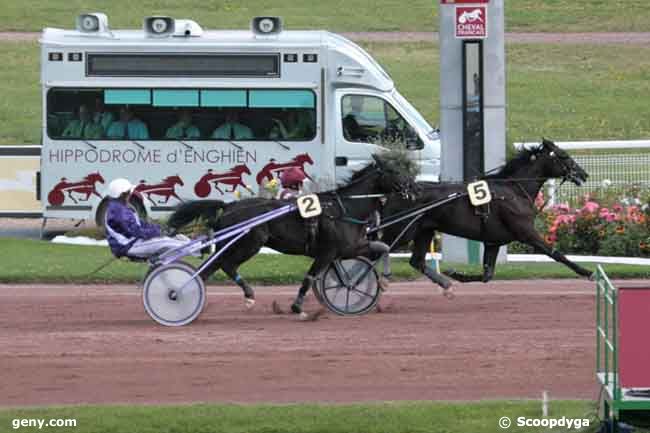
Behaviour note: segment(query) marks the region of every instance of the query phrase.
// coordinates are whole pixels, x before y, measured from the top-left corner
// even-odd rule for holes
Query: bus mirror
[[[88,13],[79,15],[76,20],[76,29],[81,32],[86,33],[93,33],[108,32],[108,20],[106,15],[102,13]]]
[[[257,35],[275,35],[279,34],[282,30],[282,19],[279,17],[256,17],[252,19],[251,25],[252,31]]]
[[[144,29],[145,33],[149,36],[156,37],[164,37],[169,36],[173,34],[175,30],[175,22],[173,18],[164,16],[154,16],[150,17],[146,17],[144,21]]]

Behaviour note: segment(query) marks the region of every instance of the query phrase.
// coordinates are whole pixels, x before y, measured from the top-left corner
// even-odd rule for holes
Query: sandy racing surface
[[[0,286],[0,370],[2,387],[0,406],[90,403],[173,403],[203,401],[269,402],[428,399],[538,398],[545,388],[553,398],[596,398],[597,389],[594,378],[595,350],[594,282],[573,280],[501,282],[456,286],[456,298],[448,301],[427,282],[393,283],[381,302],[384,311],[356,318],[343,318],[328,313],[315,322],[298,322],[294,316],[273,314],[271,302],[278,299],[286,309],[294,287],[259,287],[257,308],[246,312],[238,289],[231,287],[210,287],[207,307],[196,322],[183,328],[164,328],[152,322],[144,312],[139,292],[134,286]],[[311,302],[307,309],[316,310]]]

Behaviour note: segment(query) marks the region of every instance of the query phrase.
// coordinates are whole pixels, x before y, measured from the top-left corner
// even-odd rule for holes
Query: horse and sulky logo
[[[487,38],[487,8],[484,6],[473,6],[471,7],[457,6],[455,10],[455,15],[456,19],[455,26],[455,36],[458,38]]]
[[[175,189],[176,185],[184,186],[184,181],[177,175],[165,177],[160,183],[154,184],[147,184],[145,180],[140,180],[139,184],[134,188],[133,192],[140,195],[142,197],[146,197],[152,205],[163,204],[167,204],[171,196],[181,202],[183,201],[176,193]],[[157,204],[152,198],[152,196],[158,196],[165,199],[163,200],[159,200]]]
[[[53,206],[59,206],[63,204],[67,196],[74,204],[78,204],[79,201],[88,201],[91,195],[95,195],[101,199],[101,195],[96,191],[96,183],[105,183],[104,179],[99,172],[94,172],[84,177],[81,181],[75,182],[69,182],[67,178],[63,177],[60,182],[56,184],[48,194],[48,202]]]
[[[311,181],[312,179],[307,173],[304,168],[305,164],[313,165],[313,159],[306,153],[296,155],[292,160],[285,163],[278,163],[273,159],[261,169],[256,178],[258,185],[262,185],[263,180],[272,181],[277,174],[278,177],[281,173],[289,168],[294,167],[300,168]]]
[[[97,192],[96,183],[106,183],[99,171],[88,175],[78,182],[69,182],[67,178],[61,178],[60,182],[55,185],[48,195],[48,202],[53,206],[62,206],[67,198],[77,205],[80,201],[87,202],[93,194],[101,199],[101,195]],[[201,177],[194,186],[194,192],[197,197],[204,198],[208,197],[213,189],[222,195],[226,193],[218,186],[221,184],[232,187],[226,192],[234,193],[238,187],[248,188],[243,179],[243,175],[252,175],[250,170],[246,164],[239,164],[224,172],[215,173],[212,169],[208,169],[206,174]],[[134,193],[147,200],[153,205],[164,204],[168,203],[170,198],[174,198],[180,202],[183,201],[176,192],[176,186],[184,186],[184,182],[179,175],[173,175],[164,178],[160,183],[150,184],[145,180],[141,180],[134,189]],[[313,159],[306,153],[297,155],[287,162],[279,163],[272,159],[256,174],[256,181],[260,186],[264,180],[270,181],[287,169],[293,167],[300,168],[310,180],[311,178],[304,170],[305,164],[313,165]],[[157,203],[153,198],[157,198]]]

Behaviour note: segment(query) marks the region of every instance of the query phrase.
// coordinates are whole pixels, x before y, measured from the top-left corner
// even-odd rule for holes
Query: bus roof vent
[[[76,19],[76,29],[80,32],[88,34],[94,34],[109,33],[108,20],[106,15],[102,13],[87,13],[79,15]]]
[[[275,36],[282,32],[282,19],[279,17],[264,16],[260,17],[254,17],[251,22],[251,28],[254,34],[258,36]]]
[[[175,21],[173,18],[164,16],[152,16],[150,17],[146,17],[143,24],[144,32],[150,37],[168,37],[174,34],[175,30]]]
[[[175,20],[175,27],[174,36],[181,37],[197,37],[203,35],[203,30],[199,24],[194,21],[185,19]]]

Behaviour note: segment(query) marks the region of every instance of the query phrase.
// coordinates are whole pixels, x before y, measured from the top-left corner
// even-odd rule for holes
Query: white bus
[[[438,180],[440,144],[437,133],[403,96],[398,93],[391,78],[367,52],[346,38],[324,31],[283,31],[279,17],[254,17],[249,31],[204,31],[196,22],[165,17],[145,17],[142,30],[111,30],[104,14],[86,14],[78,17],[76,30],[45,29],[40,40],[43,123],[40,186],[43,215],[47,218],[97,218],[102,212],[106,186],[115,177],[126,177],[138,186],[140,210],[154,217],[169,211],[181,201],[212,198],[230,200],[248,186],[254,190],[290,166],[300,166],[313,181],[336,181],[368,162],[380,139],[402,141],[421,166],[421,179]]]

